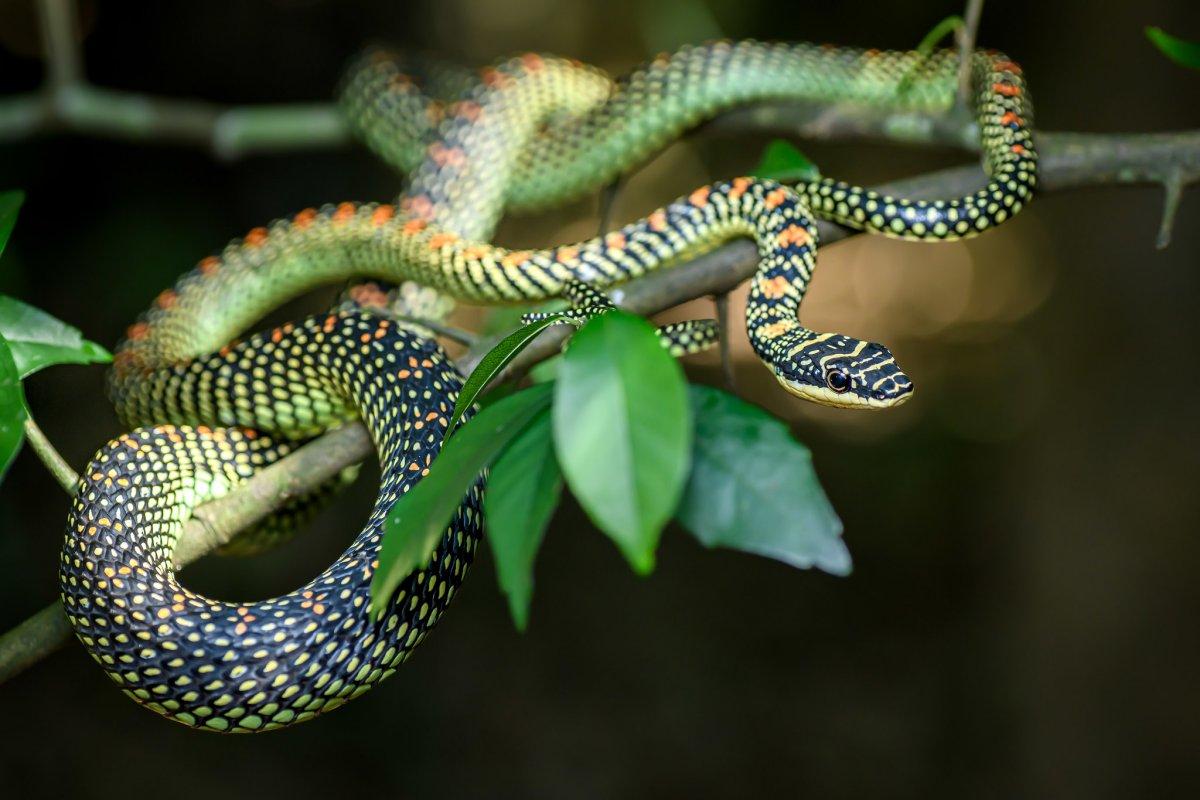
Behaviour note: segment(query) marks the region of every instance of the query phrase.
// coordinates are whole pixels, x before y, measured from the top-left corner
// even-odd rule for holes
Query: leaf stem
[[[27,413],[24,423],[25,436],[31,447],[45,466],[68,495],[74,495],[79,483],[79,478],[77,474],[54,447],[34,420],[32,416]]]

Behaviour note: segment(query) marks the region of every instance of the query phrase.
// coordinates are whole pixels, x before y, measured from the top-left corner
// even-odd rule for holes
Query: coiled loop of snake
[[[587,242],[518,252],[486,243],[499,213],[556,204],[603,185],[703,119],[739,103],[795,98],[936,111],[954,101],[956,57],[744,42],[711,44],[664,56],[615,84],[596,71],[562,59],[530,54],[489,69],[474,89],[457,77],[453,103],[434,103],[384,57],[362,62],[347,83],[345,105],[367,141],[412,175],[408,190],[395,205],[345,203],[306,211],[251,232],[179,279],[130,330],[116,357],[111,382],[113,403],[134,430],[104,447],[84,472],[67,527],[59,575],[64,604],[78,637],[109,676],[135,700],[179,723],[214,731],[257,731],[303,721],[343,703],[390,675],[436,622],[459,584],[482,533],[479,484],[469,492],[427,568],[407,577],[378,621],[366,611],[386,511],[430,468],[462,380],[441,348],[422,331],[377,312],[385,292],[360,286],[347,307],[228,343],[277,304],[314,286],[354,278],[423,283],[453,297],[483,303],[514,303],[556,297],[577,281],[600,289],[670,265],[740,235],[756,240],[762,263],[750,286],[747,325],[752,345],[786,390],[812,401],[850,407],[884,407],[905,401],[913,388],[885,346],[802,328],[797,315],[815,263],[816,216],[902,238],[947,239],[976,234],[1016,213],[1030,198],[1037,171],[1021,70],[998,53],[973,55],[974,101],[989,184],[968,197],[930,202],[892,198],[827,178],[790,186],[744,177],[707,186],[630,225]],[[170,559],[183,522],[197,504],[221,495],[304,440],[357,415],[364,419],[383,465],[379,495],[367,524],[344,554],[318,577],[284,596],[244,605],[208,599],[180,585]]]

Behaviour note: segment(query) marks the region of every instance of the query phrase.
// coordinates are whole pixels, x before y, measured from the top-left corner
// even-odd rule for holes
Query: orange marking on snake
[[[1016,154],[1022,155],[1027,152],[1023,145],[1019,144],[1015,144],[1011,146],[1011,151]]]
[[[731,187],[728,193],[732,199],[737,199],[744,195],[752,182],[750,178],[746,177],[738,177],[733,179]]]
[[[420,219],[411,219],[404,224],[403,229],[404,233],[409,234],[415,234],[425,229],[428,225],[427,221]]]
[[[512,77],[494,68],[488,67],[482,70],[481,75],[483,82],[488,86],[493,88],[502,89],[509,86],[514,82]]]
[[[707,205],[710,192],[710,188],[706,186],[697,189],[690,194],[688,198],[688,202],[695,207],[702,208]]]
[[[247,233],[244,239],[244,244],[249,247],[258,247],[264,244],[268,238],[268,230],[264,227],[256,227]]]
[[[1023,71],[1019,65],[1011,61],[998,61],[993,64],[994,71],[1007,72],[1017,75],[1022,75]]]
[[[483,109],[478,103],[471,101],[459,101],[450,106],[449,111],[454,115],[472,122],[476,121],[483,115]]]
[[[337,319],[337,315],[330,315],[324,320],[322,328],[323,332],[327,334],[332,332],[336,324]]]
[[[296,214],[293,219],[293,226],[302,230],[306,228],[317,218],[318,214],[317,210],[313,208],[306,208]]]
[[[559,263],[568,264],[575,261],[578,255],[578,248],[569,246],[559,247],[555,254],[555,260]]]
[[[433,235],[429,240],[428,245],[430,249],[438,249],[451,244],[457,240],[457,236],[451,233],[445,232],[440,232]]]
[[[648,222],[651,229],[657,232],[660,232],[668,228],[666,213],[661,210],[657,210],[648,217]]]
[[[605,238],[605,243],[609,249],[620,250],[626,247],[627,241],[625,235],[619,232],[611,232]]]
[[[433,143],[427,150],[429,157],[439,166],[445,166],[458,167],[465,163],[466,158],[463,150],[457,147],[449,148],[440,143]]]
[[[339,224],[347,222],[355,216],[357,210],[355,204],[348,202],[343,202],[338,205],[331,218],[333,222]]]
[[[768,193],[764,199],[764,203],[768,209],[775,209],[785,201],[787,197],[786,191],[782,188],[777,188]]]
[[[351,300],[357,304],[364,307],[384,307],[387,303],[387,294],[379,288],[377,284],[373,283],[367,283],[352,287],[349,293]]]
[[[200,261],[197,268],[202,275],[208,276],[214,274],[219,268],[221,263],[219,258],[215,256],[209,256]]]
[[[993,90],[999,94],[1008,97],[1013,97],[1021,95],[1021,88],[1015,85],[1002,83],[997,82],[993,84]]]
[[[544,67],[544,61],[537,53],[527,53],[520,56],[523,66],[530,72],[536,72],[540,70]]]
[[[156,306],[164,310],[172,308],[176,303],[178,296],[174,290],[170,289],[165,289],[156,298],[155,302]]]
[[[375,209],[372,215],[372,223],[377,226],[383,225],[394,216],[395,208],[389,204],[384,204]]]
[[[283,336],[283,332],[280,328],[276,328],[272,330],[270,338],[272,342],[277,344],[282,340]]]
[[[1024,125],[1023,119],[1014,112],[1008,111],[1000,118],[999,123],[1002,125],[1008,125],[1015,123],[1020,126]]]
[[[761,335],[767,338],[773,338],[790,330],[794,326],[790,323],[785,321],[779,321],[765,326],[760,331]]]
[[[487,247],[479,245],[472,245],[462,249],[462,255],[465,260],[482,260],[487,254]]]
[[[149,330],[148,324],[144,322],[138,322],[128,327],[126,331],[126,338],[135,341],[142,339],[148,334]]]
[[[529,259],[531,252],[527,250],[512,251],[507,254],[500,260],[504,267],[515,267]]]
[[[758,281],[758,287],[763,296],[769,299],[778,299],[786,295],[790,286],[790,282],[784,276],[776,276],[769,279],[763,278]]]
[[[805,245],[811,243],[811,236],[805,228],[799,225],[791,225],[786,228],[778,235],[777,240],[778,245],[782,246],[786,246],[794,244]]]
[[[425,195],[418,195],[411,198],[406,198],[401,201],[401,209],[413,217],[427,220],[431,218],[433,213],[433,202]]]

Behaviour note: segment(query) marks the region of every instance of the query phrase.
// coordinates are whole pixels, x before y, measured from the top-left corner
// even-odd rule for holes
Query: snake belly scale
[[[375,55],[359,63],[347,81],[343,102],[366,141],[412,179],[396,204],[346,203],[311,209],[253,231],[178,280],[130,330],[115,357],[109,389],[120,416],[133,430],[102,448],[84,472],[69,518],[59,573],[64,606],[79,639],[114,682],[138,702],[179,723],[211,731],[249,732],[291,725],[338,706],[391,674],[440,617],[460,583],[482,534],[480,481],[469,491],[427,568],[407,577],[378,620],[368,615],[368,594],[387,511],[426,472],[436,455],[462,379],[440,346],[422,330],[379,313],[368,300],[231,342],[264,313],[311,287],[351,279],[414,281],[461,300],[514,304],[561,296],[581,284],[601,289],[692,257],[737,236],[754,238],[762,261],[750,287],[746,324],[753,348],[786,390],[814,402],[875,409],[906,401],[913,387],[885,346],[803,328],[797,316],[816,261],[816,216],[901,238],[948,239],[977,234],[1015,214],[1030,198],[1037,170],[1021,69],[998,53],[973,56],[975,104],[989,185],[976,194],[942,201],[909,201],[826,179],[789,186],[751,178],[718,181],[604,237],[540,250],[510,250],[486,242],[503,209],[531,209],[559,203],[603,185],[700,121],[736,104],[790,98],[936,110],[953,101],[956,57],[747,42],[710,44],[659,58],[618,83],[576,62],[531,54],[488,69],[477,83],[460,79],[448,98],[428,97],[388,59]],[[178,583],[171,558],[181,527],[196,505],[225,493],[308,438],[357,416],[364,419],[383,465],[380,489],[371,517],[345,553],[317,578],[280,598],[241,604],[202,597]]]

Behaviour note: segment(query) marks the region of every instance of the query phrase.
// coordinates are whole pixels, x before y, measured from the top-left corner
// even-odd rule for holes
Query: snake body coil
[[[285,300],[317,285],[355,278],[418,282],[456,298],[485,303],[525,302],[560,296],[578,281],[600,289],[669,265],[742,235],[756,240],[762,263],[751,285],[746,324],[755,350],[789,392],[838,406],[883,407],[907,400],[912,385],[884,346],[802,328],[797,316],[816,259],[816,216],[903,238],[944,239],[973,235],[1015,214],[1031,197],[1036,165],[1020,68],[1000,55],[979,53],[972,57],[974,96],[989,184],[969,197],[932,202],[892,198],[827,178],[790,186],[746,177],[715,183],[612,233],[585,242],[534,251],[512,251],[485,242],[503,209],[533,209],[577,197],[610,181],[701,120],[737,104],[791,98],[937,111],[953,102],[957,62],[952,52],[923,55],[746,42],[703,46],[660,58],[616,84],[595,70],[553,57],[527,55],[486,71],[477,86],[453,73],[447,101],[430,99],[386,57],[364,59],[348,80],[343,101],[367,142],[413,178],[395,205],[346,203],[306,211],[251,232],[183,277],[131,328],[117,354],[109,387],[121,417],[136,429],[103,448],[84,473],[68,523],[60,570],[64,606],[79,638],[112,679],[137,701],[178,722],[214,731],[256,731],[305,720],[361,693],[391,673],[437,620],[459,584],[482,533],[479,484],[469,492],[428,567],[406,578],[378,621],[368,616],[368,595],[384,519],[395,500],[420,479],[436,455],[462,379],[439,346],[420,331],[373,312],[381,292],[361,286],[348,306],[230,344],[248,325]],[[183,523],[197,504],[221,495],[304,440],[357,415],[367,423],[382,462],[381,488],[372,515],[349,549],[325,572],[296,591],[271,600],[241,604],[211,600],[180,586],[170,559]]]

